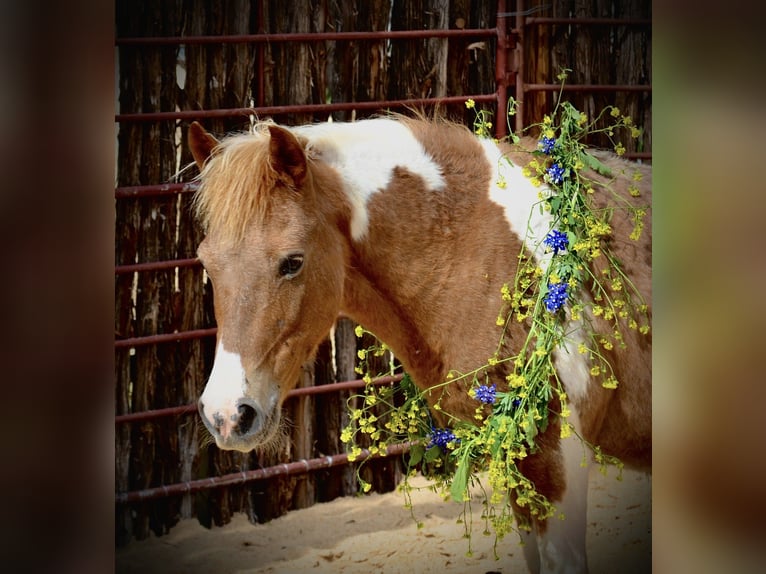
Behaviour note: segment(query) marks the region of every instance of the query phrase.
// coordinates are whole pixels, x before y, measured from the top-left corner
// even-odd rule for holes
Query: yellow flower
[[[465,103],[465,105],[467,109],[471,109],[475,108],[475,101],[471,98],[469,98]]]
[[[613,376],[612,376],[602,383],[602,387],[609,389],[616,389],[618,385],[618,383],[617,379]]]
[[[636,138],[638,138],[641,134],[641,130],[635,127],[632,127],[631,130],[631,137]]]
[[[615,147],[615,153],[619,156],[620,156],[624,155],[626,150],[624,146],[620,143],[618,143]]]
[[[357,355],[359,359],[364,360],[366,357],[367,350],[361,349],[357,351]]]
[[[570,423],[564,422],[561,426],[560,434],[560,438],[566,438],[572,435],[572,429]]]
[[[514,373],[510,373],[506,378],[509,383],[511,387],[516,388],[525,386],[526,381],[525,376]]]
[[[354,330],[356,337],[360,338],[363,336],[364,330],[362,326],[361,325],[357,325]]]
[[[610,114],[611,116],[616,118],[617,117],[620,115],[620,111],[618,107],[613,107],[611,110]]]
[[[349,462],[352,462],[358,458],[362,451],[363,450],[359,447],[357,446],[353,446],[347,457]]]

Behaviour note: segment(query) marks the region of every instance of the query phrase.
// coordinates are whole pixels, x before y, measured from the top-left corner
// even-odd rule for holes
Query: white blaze
[[[213,368],[201,398],[206,416],[211,420],[215,413],[219,413],[223,416],[229,416],[236,412],[236,402],[245,395],[247,385],[245,372],[240,354],[230,352],[225,349],[222,341],[219,341],[216,351]]]

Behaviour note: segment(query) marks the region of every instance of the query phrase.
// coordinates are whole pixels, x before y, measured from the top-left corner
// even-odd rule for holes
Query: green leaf
[[[534,418],[533,411],[530,409],[527,413],[527,419],[528,423],[525,434],[528,444],[532,445],[536,436],[538,432],[537,422]]]
[[[425,450],[424,460],[427,462],[432,462],[438,459],[442,454],[440,446],[434,446]]]
[[[586,152],[581,152],[580,158],[584,165],[602,175],[609,177],[613,177],[611,170],[604,164],[592,155]]]
[[[462,502],[467,487],[468,475],[468,461],[464,458],[459,466],[458,466],[453,479],[450,491],[452,499],[458,502]]]
[[[416,466],[423,458],[425,450],[424,446],[420,444],[414,444],[410,449],[410,453],[409,466],[412,467]]]

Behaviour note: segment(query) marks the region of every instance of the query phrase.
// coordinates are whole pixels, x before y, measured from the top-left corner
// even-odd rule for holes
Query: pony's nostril
[[[238,407],[238,428],[239,434],[244,435],[250,431],[256,418],[256,412],[255,408],[247,404],[240,404]]]

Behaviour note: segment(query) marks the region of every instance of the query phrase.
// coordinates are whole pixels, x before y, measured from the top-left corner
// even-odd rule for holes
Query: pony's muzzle
[[[207,409],[201,398],[198,403],[198,410],[205,425],[216,440],[219,447],[224,448],[236,448],[240,443],[257,434],[261,431],[265,418],[263,412],[254,400],[247,398],[241,398],[230,406],[213,409]]]

